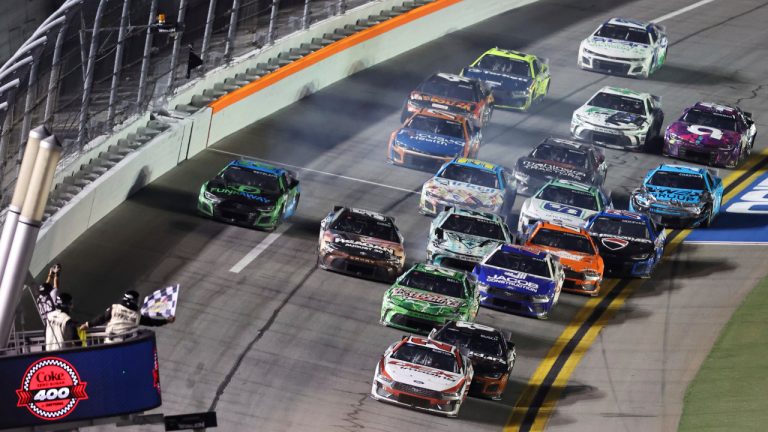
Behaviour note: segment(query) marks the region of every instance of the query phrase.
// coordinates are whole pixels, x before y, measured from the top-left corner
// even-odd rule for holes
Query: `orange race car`
[[[600,284],[603,278],[604,270],[604,261],[598,254],[598,250],[585,228],[554,222],[539,221],[527,233],[524,245],[529,246],[537,246],[557,256],[564,267],[565,281],[562,289],[566,291],[595,296],[599,294]]]
[[[465,116],[432,109],[421,109],[406,120],[401,128],[393,132],[390,138],[388,148],[388,161],[394,164],[410,166],[435,165],[436,168],[456,157],[465,157],[474,158],[478,151],[482,134]]]

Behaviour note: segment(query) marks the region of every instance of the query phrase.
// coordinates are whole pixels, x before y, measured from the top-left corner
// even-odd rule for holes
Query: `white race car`
[[[591,97],[589,101],[572,113],[571,134],[575,138],[596,143],[608,147],[621,149],[644,150],[647,144],[661,135],[661,129],[664,117],[659,97],[649,94],[622,88],[610,87],[603,87]]]
[[[377,400],[454,417],[458,416],[460,408],[467,396],[473,377],[473,369],[471,361],[464,355],[455,346],[414,336],[404,336],[403,339],[390,345],[377,365],[372,385],[371,396]]]
[[[663,27],[656,24],[621,18],[613,18],[604,23],[589,37],[581,42],[579,50],[578,63],[579,67],[583,69],[612,74],[646,78],[661,67],[665,62],[669,43]]]
[[[610,198],[598,187],[565,180],[551,180],[534,195],[523,203],[518,221],[518,232],[521,236],[526,234],[529,228],[539,221],[558,222],[578,226],[583,226],[589,217],[607,208],[613,208]]]

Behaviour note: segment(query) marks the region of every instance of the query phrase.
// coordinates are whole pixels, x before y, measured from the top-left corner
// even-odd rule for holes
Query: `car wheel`
[[[712,209],[711,205],[708,209],[709,213],[706,219],[702,225],[705,229],[711,226],[716,216],[712,210]]]

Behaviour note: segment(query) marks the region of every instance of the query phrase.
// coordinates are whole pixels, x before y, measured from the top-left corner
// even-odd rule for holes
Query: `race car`
[[[429,262],[439,265],[471,271],[477,262],[481,261],[485,256],[499,245],[513,242],[513,238],[504,220],[497,215],[456,208],[447,208],[432,221],[427,246],[427,254]]]
[[[484,325],[462,321],[451,321],[438,329],[433,329],[429,336],[429,340],[448,344],[458,347],[460,351],[468,357],[473,365],[474,374],[469,395],[500,400],[506,387],[516,359],[516,353],[515,344],[506,340],[504,334],[498,329]]]
[[[604,262],[598,253],[598,249],[585,229],[580,227],[558,223],[539,221],[526,236],[523,245],[528,246],[535,246],[545,250],[558,257],[564,270],[565,279],[562,290],[566,291],[594,296],[598,296],[604,273]]]
[[[492,114],[494,100],[491,90],[482,82],[475,79],[462,77],[458,75],[443,73],[438,73],[430,76],[414,90],[406,101],[403,108],[400,121],[402,123],[413,114],[425,108],[431,108],[465,116],[472,120],[477,128],[482,128],[489,122]]]
[[[505,49],[493,48],[484,53],[469,66],[461,72],[462,76],[481,80],[492,89],[495,107],[527,110],[536,101],[542,100],[548,92],[551,78],[547,62],[533,55]]]
[[[478,297],[474,283],[470,282],[464,272],[431,265],[418,263],[405,272],[384,294],[381,311],[380,324],[417,333],[426,333],[452,319],[474,321],[479,308]]]
[[[372,398],[380,401],[452,417],[457,417],[466,398],[473,378],[473,369],[471,361],[454,346],[440,342],[432,341],[422,337],[406,336],[389,346],[376,366],[371,391]]]
[[[748,157],[754,145],[757,129],[750,113],[742,111],[740,107],[703,102],[699,102],[685,110],[678,120],[667,127],[664,137],[664,144],[662,152],[665,156],[669,156],[704,164],[732,168],[737,167],[741,161]]]
[[[550,181],[531,197],[525,200],[521,208],[518,223],[518,233],[523,234],[534,224],[540,220],[549,221],[558,221],[569,224],[579,226],[583,225],[590,216],[607,208],[612,208],[613,204],[608,196],[603,192],[601,188],[567,180],[555,180]]]
[[[473,273],[476,277],[481,306],[522,315],[545,319],[557,303],[564,283],[564,272],[558,258],[546,251],[539,248],[511,245],[500,245],[473,269]]]
[[[571,124],[571,135],[576,138],[612,148],[642,151],[656,138],[660,136],[664,117],[659,97],[623,88],[609,87],[604,87],[591,97],[589,101],[573,113]]]
[[[514,178],[501,166],[473,159],[463,158],[456,158],[441,167],[435,175],[423,185],[421,194],[419,211],[423,214],[433,216],[438,214],[446,207],[457,207],[497,214],[504,218],[508,217],[512,209],[516,195],[516,184]]]
[[[514,171],[514,175],[517,181],[517,193],[532,193],[537,191],[551,179],[564,179],[599,186],[603,184],[607,175],[608,165],[605,156],[601,150],[590,144],[560,138],[548,137],[535,147],[528,156],[519,158]]]
[[[652,222],[647,215],[626,211],[609,209],[592,216],[587,223],[586,229],[596,245],[605,265],[605,274],[609,276],[622,277],[637,277],[648,278],[663,257],[666,235],[663,227]]]
[[[716,217],[720,209],[724,190],[722,180],[713,172],[707,169],[681,165],[662,164],[647,173],[640,188],[634,190],[631,195],[629,205],[630,211],[648,214],[654,223],[669,227],[684,227],[691,228],[701,226],[708,227]]]
[[[392,133],[388,147],[388,162],[399,165],[436,168],[456,157],[476,157],[482,138],[482,132],[463,116],[430,109],[423,109],[407,119],[401,128]]]
[[[665,61],[667,56],[669,42],[664,28],[655,23],[622,18],[612,18],[604,23],[593,32],[591,36],[581,42],[578,57],[578,66],[582,69],[611,74],[645,78],[661,68]]]
[[[211,218],[239,225],[268,230],[272,230],[295,213],[300,197],[300,186],[296,174],[270,164],[242,159],[232,161],[212,179],[202,184],[198,198],[198,209],[200,213]]]
[[[405,251],[403,245],[403,238],[392,217],[368,210],[339,206],[335,206],[331,212],[321,221],[320,228],[318,252],[318,267],[325,269],[373,279],[393,281],[403,272],[405,260]]]

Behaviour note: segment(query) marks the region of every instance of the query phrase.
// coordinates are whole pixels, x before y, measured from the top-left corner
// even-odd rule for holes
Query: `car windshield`
[[[613,24],[604,24],[595,34],[595,36],[601,37],[609,39],[619,40],[636,43],[648,45],[650,41],[647,31],[645,29]]]
[[[459,298],[464,298],[464,287],[461,280],[444,275],[435,274],[417,270],[412,270],[398,283],[407,287],[431,292],[442,295]]]
[[[645,115],[645,111],[643,102],[641,99],[604,92],[600,92],[593,97],[587,104],[591,106],[640,115]]]
[[[551,279],[551,274],[548,265],[545,260],[499,249],[486,261],[486,264],[496,267],[526,273],[545,278]]]
[[[596,253],[591,242],[587,236],[579,234],[543,228],[538,230],[530,240],[532,244],[551,247],[564,250],[593,255]]]
[[[504,233],[500,224],[496,222],[469,216],[454,214],[445,219],[441,226],[444,230],[456,232],[469,235],[505,241]]]
[[[258,188],[264,193],[278,193],[280,190],[280,183],[277,174],[236,166],[232,165],[225,169],[219,176],[227,185],[241,185]]]
[[[465,183],[473,184],[479,186],[497,189],[499,188],[497,175],[494,172],[468,166],[451,163],[438,176],[438,177]]]
[[[482,57],[475,67],[486,70],[502,74],[519,76],[524,77],[530,77],[531,73],[531,69],[528,63],[524,61],[496,55],[489,54]]]
[[[399,243],[399,239],[396,229],[390,220],[382,220],[362,214],[350,211],[344,211],[333,223],[330,228],[332,230],[385,240],[387,241]]]
[[[563,187],[556,185],[549,185],[542,189],[536,198],[543,200],[571,206],[594,211],[600,210],[599,208],[596,196],[588,191],[584,191]]]
[[[436,340],[456,346],[460,349],[493,357],[500,358],[503,356],[503,344],[501,335],[497,332],[464,332],[457,328],[447,327],[440,331],[436,337]]]
[[[405,343],[390,356],[394,359],[441,370],[453,373],[459,373],[459,366],[455,356],[451,353],[423,346],[410,343]]]
[[[540,144],[532,153],[533,158],[561,163],[583,168],[587,168],[588,157],[585,151],[547,144]]]
[[[736,119],[733,117],[711,112],[702,111],[697,109],[691,109],[683,116],[682,121],[692,124],[724,130],[735,131],[736,129]]]
[[[707,190],[703,177],[699,174],[664,171],[656,171],[648,181],[647,185],[680,189],[697,190]]]
[[[463,101],[474,102],[479,101],[472,83],[464,81],[453,81],[437,76],[433,76],[422,84],[419,89],[422,93],[434,96]]]
[[[638,239],[650,239],[646,222],[641,220],[620,219],[607,217],[599,217],[592,223],[591,231],[596,233],[620,236]]]
[[[420,131],[442,135],[457,138],[464,138],[463,128],[460,122],[423,115],[416,115],[411,119],[409,124],[406,127]]]

